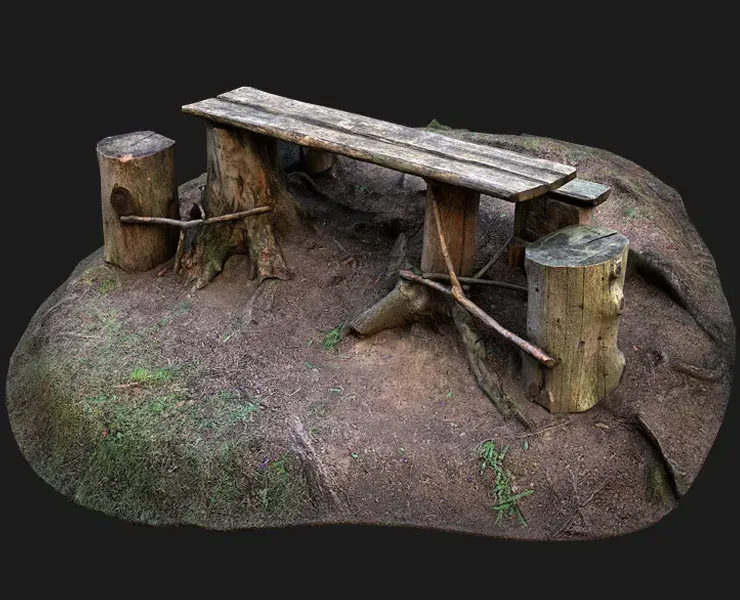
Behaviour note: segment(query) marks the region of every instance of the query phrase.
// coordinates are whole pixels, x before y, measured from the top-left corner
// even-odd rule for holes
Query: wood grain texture
[[[144,131],[104,138],[96,145],[101,184],[101,199],[105,261],[131,272],[146,271],[170,259],[175,254],[178,232],[168,228],[155,228],[143,225],[121,223],[120,216],[135,214],[145,216],[176,219],[178,215],[175,167],[174,141],[151,131]]]
[[[427,184],[427,198],[421,266],[423,271],[436,273],[448,271],[441,249],[432,203],[436,199],[440,212],[442,229],[455,273],[464,276],[472,274],[476,244],[477,222],[480,194],[474,191],[429,180]]]
[[[628,249],[628,239],[614,230],[594,226],[573,226],[555,232],[530,245],[525,251],[525,266],[528,282],[527,338],[559,360],[553,369],[544,369],[523,353],[523,373],[528,396],[554,413],[580,412],[590,408],[618,386],[624,367],[624,357],[617,345],[618,325],[624,302],[623,289]]]
[[[607,186],[597,183],[578,179],[573,179],[562,186],[556,189],[551,192],[553,198],[562,202],[578,205],[583,205],[593,207],[598,205],[607,200],[611,192],[611,188]]]
[[[344,155],[404,172],[467,188],[510,201],[521,201],[538,196],[575,178],[575,167],[522,155],[514,152],[458,140],[429,131],[419,130],[337,110],[296,101],[248,88],[240,88],[231,92],[183,107],[184,112],[235,127],[244,128],[290,142]]]

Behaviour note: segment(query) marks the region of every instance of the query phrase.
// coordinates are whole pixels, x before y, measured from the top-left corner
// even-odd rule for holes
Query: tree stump
[[[629,239],[614,230],[596,226],[578,225],[565,228],[541,238],[527,247],[525,254],[525,268],[528,280],[527,339],[558,360],[558,364],[549,370],[523,353],[523,373],[527,395],[553,413],[578,412],[588,410],[618,386],[625,364],[624,356],[617,346],[618,325],[624,302],[623,290]]]
[[[195,281],[197,289],[204,287],[221,271],[226,260],[233,254],[249,254],[255,273],[261,281],[267,278],[287,279],[291,276],[277,242],[274,229],[277,224],[286,229],[297,220],[295,201],[285,187],[279,171],[276,139],[244,130],[218,126],[209,121],[207,125],[207,177],[202,204],[208,218],[249,210],[261,206],[269,206],[272,211],[242,220],[200,227],[188,242],[181,262],[182,270],[190,281]]]
[[[120,216],[132,215],[173,218],[178,218],[177,195],[177,184],[175,172],[174,141],[151,131],[144,131],[104,138],[96,145],[100,173],[104,246],[104,260],[130,272],[146,271],[170,259],[175,253],[178,233],[174,228],[121,223]]]

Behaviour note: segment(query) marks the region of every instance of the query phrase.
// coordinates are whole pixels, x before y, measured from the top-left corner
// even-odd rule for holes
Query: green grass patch
[[[150,383],[159,384],[163,384],[168,383],[176,377],[176,373],[174,369],[170,368],[158,368],[153,370],[142,367],[138,367],[131,371],[129,378],[130,382],[146,384]]]
[[[523,527],[527,527],[527,522],[518,506],[518,500],[532,494],[534,490],[528,490],[515,494],[512,489],[511,475],[503,464],[509,449],[508,445],[501,451],[497,450],[493,440],[488,440],[481,445],[479,457],[481,461],[480,469],[481,475],[488,469],[494,470],[495,476],[494,489],[492,493],[495,503],[492,509],[497,512],[496,524],[500,523],[504,516],[508,518],[516,516]]]
[[[343,329],[344,323],[342,322],[326,334],[321,342],[325,350],[334,350],[343,338]]]

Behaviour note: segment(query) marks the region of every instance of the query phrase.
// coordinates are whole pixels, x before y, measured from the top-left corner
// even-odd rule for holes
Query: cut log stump
[[[100,174],[105,261],[131,272],[146,271],[170,259],[175,253],[178,234],[176,230],[137,224],[120,223],[120,216],[135,215],[176,219],[178,215],[174,149],[174,141],[151,131],[143,131],[104,138],[96,145]]]
[[[559,361],[552,369],[543,368],[538,362],[523,354],[523,372],[527,396],[544,406],[552,413],[568,413],[588,410],[618,386],[625,366],[624,356],[617,345],[619,319],[624,303],[623,289],[628,249],[628,238],[613,230],[596,226],[578,225],[565,228],[541,238],[526,248],[525,255],[525,268],[528,280],[527,338]]]
[[[201,227],[188,243],[181,260],[181,270],[189,280],[195,282],[196,288],[203,288],[221,271],[226,260],[233,254],[249,254],[254,267],[253,271],[261,281],[267,278],[287,279],[291,276],[279,247],[274,230],[277,223],[285,229],[297,219],[295,201],[285,187],[278,168],[276,139],[244,130],[218,126],[208,121],[207,125],[207,178],[202,205],[209,219],[266,206],[271,208],[270,212],[250,217],[240,221],[232,221]]]

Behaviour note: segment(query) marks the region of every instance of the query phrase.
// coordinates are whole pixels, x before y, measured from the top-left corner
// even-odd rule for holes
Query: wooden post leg
[[[473,264],[476,247],[477,220],[480,194],[475,191],[431,180],[427,180],[427,197],[421,267],[424,272],[437,273],[447,273],[447,267],[441,249],[432,204],[435,199],[439,206],[442,228],[455,273],[462,276],[467,276],[473,274]]]
[[[536,199],[524,202],[517,202],[515,206],[515,214],[514,231],[508,247],[507,263],[510,268],[523,268],[524,264],[524,257],[526,244],[523,242],[527,239],[526,232],[526,227],[531,205]]]

